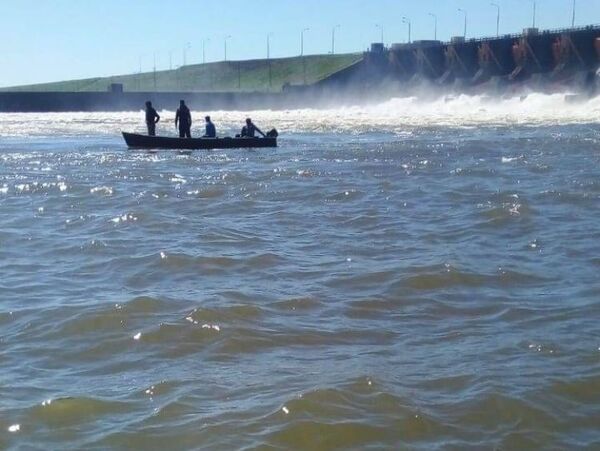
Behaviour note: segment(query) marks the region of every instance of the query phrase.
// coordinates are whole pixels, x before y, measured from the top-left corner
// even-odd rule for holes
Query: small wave
[[[161,254],[162,266],[168,268],[176,270],[183,270],[187,269],[199,271],[204,274],[212,274],[237,268],[246,268],[250,270],[259,270],[278,266],[282,264],[283,260],[279,255],[271,253],[264,253],[245,258],[224,256],[195,256],[179,253],[171,253],[165,252]]]
[[[112,222],[116,224],[119,224],[131,222],[137,222],[139,218],[139,216],[135,214],[131,213],[126,213],[121,215],[120,215],[111,219],[111,223]]]
[[[591,375],[593,376],[581,377],[571,381],[563,381],[555,382],[549,390],[549,393],[577,404],[582,405],[596,406],[599,400],[600,388],[600,376],[596,375]]]
[[[359,199],[364,195],[361,191],[354,189],[348,189],[348,190],[328,196],[326,199],[327,202],[345,202],[354,200]]]
[[[514,398],[501,393],[489,393],[453,406],[455,421],[463,430],[475,432],[485,430],[494,435],[489,436],[488,440],[494,440],[502,449],[509,443],[528,443],[535,446],[532,448],[541,448],[547,441],[547,433],[535,434],[530,434],[525,442],[523,440],[522,434],[526,431],[555,431],[560,429],[560,418],[552,411],[530,400]]]
[[[194,196],[201,199],[216,199],[224,197],[227,191],[222,187],[214,186],[202,188],[187,191],[187,195]]]
[[[396,280],[398,276],[397,271],[375,271],[371,272],[366,272],[344,277],[332,278],[325,283],[331,287],[347,287],[351,289],[358,290],[376,286],[382,286]]]
[[[308,311],[320,308],[323,304],[318,300],[314,298],[310,297],[299,297],[285,300],[277,301],[271,304],[271,307],[277,310],[292,311]]]
[[[375,345],[380,346],[384,344],[393,342],[396,333],[383,329],[377,329],[371,330],[342,328],[330,330],[322,329],[299,329],[289,328],[281,330],[264,327],[258,328],[241,327],[232,329],[220,344],[218,351],[224,355],[230,356],[240,354],[255,354],[267,349],[278,348],[284,348],[332,346],[351,345],[355,346],[362,345]]]
[[[521,195],[513,193],[500,193],[493,196],[491,200],[484,204],[479,204],[478,207],[481,210],[479,214],[486,220],[485,225],[497,226],[506,224],[516,219],[523,220],[529,220],[535,214],[535,210],[530,206],[528,200]]]
[[[143,344],[158,345],[157,352],[178,357],[191,353],[196,353],[202,351],[204,346],[212,342],[214,338],[217,338],[220,331],[221,326],[217,324],[213,325],[208,323],[200,324],[190,320],[185,326],[184,323],[168,323],[164,322],[153,328],[149,329],[145,329],[140,333],[138,340]],[[209,327],[204,327],[205,324]]]
[[[510,163],[524,159],[522,155],[519,156],[513,157],[502,157],[501,160],[502,163]]]
[[[279,411],[271,415],[268,422],[275,423],[265,437],[267,444],[274,447],[295,448],[300,444],[307,449],[368,449],[373,443],[377,443],[379,448],[397,449],[443,433],[444,426],[436,420],[411,405],[410,401],[377,389],[369,377],[351,384],[337,388],[315,390],[286,401]]]
[[[477,273],[459,270],[447,265],[439,265],[441,266],[427,267],[419,269],[413,269],[414,274],[405,278],[402,282],[403,285],[416,290],[437,290],[454,287],[495,287],[518,286],[528,286],[548,282],[548,279],[536,275],[508,270],[500,269],[494,274]]]
[[[186,304],[182,303],[175,303],[171,300],[167,299],[148,296],[140,296],[123,303],[115,304],[115,309],[119,310],[123,310],[129,314],[146,314],[160,312],[169,310],[176,306],[182,306]]]
[[[99,418],[108,416],[113,417],[119,414],[124,414],[130,412],[131,408],[129,403],[111,400],[106,400],[98,398],[82,397],[71,397],[69,398],[62,398],[46,401],[32,408],[23,422],[26,425],[41,423],[54,428],[66,427],[83,424],[93,421]]]
[[[260,307],[253,305],[233,305],[231,306],[216,309],[204,308],[197,308],[187,315],[186,319],[200,324],[207,323],[225,323],[245,321],[256,320],[262,317],[264,312]]]
[[[369,319],[388,318],[393,315],[400,308],[406,305],[404,302],[395,300],[377,299],[369,299],[351,302],[346,310],[345,315],[350,318],[361,319]]]
[[[112,187],[106,186],[98,186],[90,189],[90,193],[93,194],[99,194],[107,196],[111,196],[114,194],[114,190]]]

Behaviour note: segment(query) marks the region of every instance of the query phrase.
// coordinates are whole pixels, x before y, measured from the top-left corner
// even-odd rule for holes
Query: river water
[[[277,127],[281,133],[279,149],[199,151],[192,154],[128,152],[119,135],[121,130],[143,130],[143,113],[1,114],[0,119],[0,449],[156,449],[304,449],[308,450],[451,449],[600,449],[600,100],[568,105],[560,96],[533,95],[526,99],[493,100],[466,96],[424,104],[410,98],[362,108],[249,113],[262,128]],[[249,112],[212,112],[220,133],[233,133]],[[163,111],[158,133],[174,133],[173,112]]]

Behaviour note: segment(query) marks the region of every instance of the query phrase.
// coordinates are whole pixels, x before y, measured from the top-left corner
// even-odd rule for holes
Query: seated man
[[[242,129],[241,133],[241,137],[245,137],[254,138],[256,133],[257,132],[263,136],[265,138],[265,134],[254,124],[250,118],[246,118],[246,124]]]
[[[212,122],[210,116],[206,116],[205,118],[206,124],[205,134],[204,134],[203,138],[216,138],[216,128],[214,124]]]

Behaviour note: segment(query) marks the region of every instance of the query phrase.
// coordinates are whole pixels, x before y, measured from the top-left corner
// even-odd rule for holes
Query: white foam
[[[550,94],[532,93],[526,97],[498,98],[474,95],[462,95],[432,100],[424,100],[413,97],[394,98],[377,104],[323,109],[299,109],[280,111],[263,110],[250,112],[230,111],[216,111],[212,114],[218,122],[220,134],[231,135],[239,132],[242,119],[249,114],[258,123],[266,127],[275,126],[281,132],[325,132],[355,134],[373,130],[388,130],[400,136],[410,136],[410,128],[436,126],[475,127],[482,124],[497,125],[545,125],[583,123],[600,123],[600,96],[583,102],[567,102],[564,94]],[[119,136],[121,130],[145,131],[143,112],[26,113],[0,113],[0,134],[7,136],[33,137],[38,136],[87,136],[91,134]],[[159,126],[159,134],[174,134],[174,129]],[[192,132],[196,134],[204,130],[196,128]],[[201,112],[193,112],[197,117]],[[185,183],[178,180],[172,180],[178,183]]]
[[[111,222],[118,224],[118,223],[132,221],[137,221],[138,219],[137,217],[131,214],[124,214],[124,215],[116,217],[111,219]]]
[[[113,188],[108,186],[99,186],[90,189],[90,193],[94,194],[98,193],[99,194],[109,195],[113,195]]]
[[[170,178],[170,180],[171,182],[184,184],[187,183],[187,180],[182,176],[178,174],[175,174],[174,176]]]
[[[209,324],[203,324],[201,327],[204,329],[210,329],[214,330],[218,332],[220,331],[220,327],[219,325]]]

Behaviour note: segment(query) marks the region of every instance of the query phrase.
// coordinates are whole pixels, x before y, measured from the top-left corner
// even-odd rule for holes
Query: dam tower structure
[[[447,84],[454,83],[455,85],[466,86],[475,76],[479,69],[478,41],[474,40],[465,40],[463,36],[452,37],[450,42],[445,45],[444,53],[445,57],[445,70],[443,75],[436,81],[440,84]]]
[[[389,59],[392,70],[399,71],[402,79],[410,81],[417,82],[436,79],[442,76],[444,72],[444,53],[442,43],[436,40],[419,40],[408,44],[394,44],[391,46]]]

